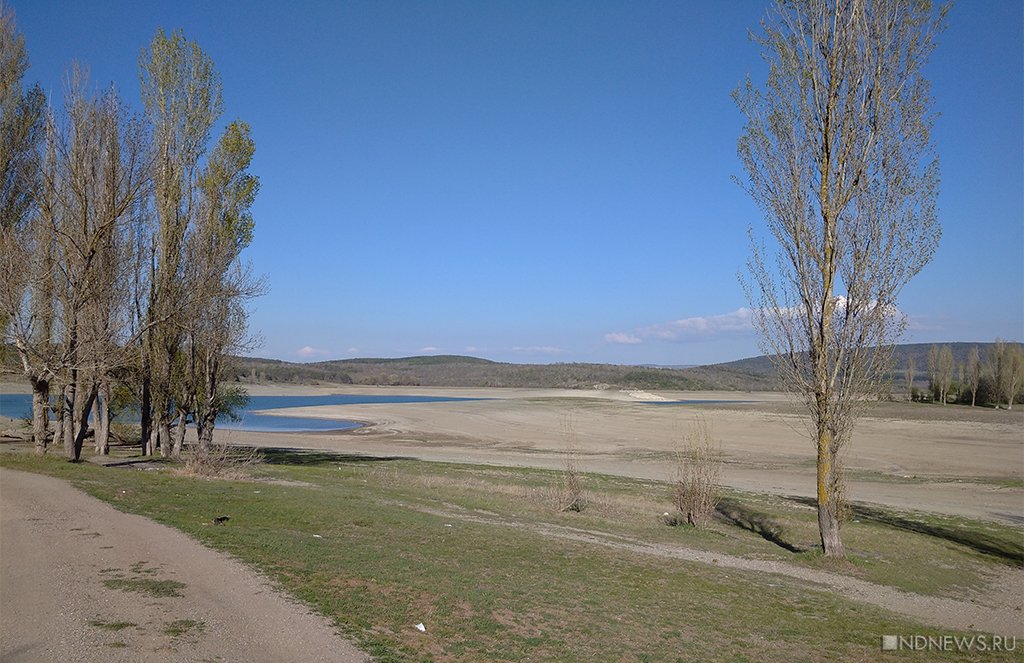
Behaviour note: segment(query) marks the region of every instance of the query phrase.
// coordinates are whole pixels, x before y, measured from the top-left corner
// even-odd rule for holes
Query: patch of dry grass
[[[177,476],[239,480],[252,478],[251,471],[253,467],[262,463],[264,459],[262,454],[255,448],[230,446],[223,443],[215,443],[206,448],[195,445],[191,446],[184,455],[182,465],[171,472]]]

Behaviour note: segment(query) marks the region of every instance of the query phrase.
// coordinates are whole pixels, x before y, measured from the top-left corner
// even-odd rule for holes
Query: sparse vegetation
[[[703,527],[708,524],[718,505],[720,499],[721,453],[706,419],[701,417],[696,419],[691,429],[684,437],[681,448],[676,450],[676,472],[677,476],[672,493],[672,500],[680,519],[693,527]]]
[[[107,588],[139,593],[154,597],[182,597],[181,590],[187,586],[183,583],[172,580],[158,580],[147,578],[123,578],[119,577],[106,579],[102,582]]]
[[[255,472],[278,482],[261,484],[257,495],[249,483],[176,477],[165,472],[141,472],[62,463],[25,454],[0,454],[0,464],[67,477],[95,496],[173,526],[258,568],[328,617],[378,660],[597,660],[750,659],[750,642],[772,642],[757,651],[757,661],[805,660],[807,651],[830,653],[820,660],[873,660],[877,655],[877,634],[891,632],[935,633],[939,630],[779,575],[757,573],[651,555],[640,550],[692,549],[813,569],[831,568],[815,549],[816,521],[812,503],[726,490],[716,517],[703,529],[662,527],[657,516],[671,506],[667,484],[588,474],[589,507],[582,513],[554,513],[548,498],[561,479],[561,471],[390,461],[276,449]],[[1024,559],[1018,528],[964,519],[856,508],[844,529],[851,565],[833,571],[908,591],[959,599],[983,592],[1002,569],[1020,569]],[[232,513],[232,527],[210,527],[211,516]],[[992,654],[992,661],[1017,660],[1011,654]],[[422,620],[428,628],[426,637],[411,627]],[[957,654],[941,654],[937,660],[957,660]]]
[[[98,619],[93,619],[88,622],[90,626],[110,631],[119,631],[128,628],[136,627],[137,623],[122,621],[116,621],[110,622],[97,618]]]
[[[200,632],[205,629],[205,623],[202,621],[198,621],[190,619],[179,619],[168,623],[163,630],[163,634],[173,637],[179,637],[191,632]]]
[[[565,455],[565,466],[558,492],[558,510],[565,512],[583,512],[587,506],[587,497],[584,486],[585,476],[581,469],[578,453],[578,441],[576,428],[571,413],[562,421],[563,436],[566,444]]]
[[[184,463],[174,471],[183,476],[229,479],[243,479],[248,477],[251,469],[255,466],[263,462],[263,456],[258,449],[226,445],[224,442],[216,443],[211,442],[208,446],[194,445],[190,447],[184,456]]]

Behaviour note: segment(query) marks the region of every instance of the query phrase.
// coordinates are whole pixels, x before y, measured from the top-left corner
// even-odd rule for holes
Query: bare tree
[[[824,554],[831,557],[845,557],[839,530],[843,488],[839,454],[850,441],[859,404],[879,387],[891,365],[892,346],[906,325],[895,304],[902,287],[925,266],[936,250],[940,233],[935,213],[939,166],[930,146],[931,118],[929,84],[921,72],[945,13],[911,0],[777,0],[769,11],[757,40],[770,69],[762,90],[749,80],[733,94],[747,122],[737,147],[749,179],[746,189],[761,209],[778,251],[770,253],[751,231],[750,279],[744,282],[764,348],[787,383],[805,399],[817,458],[818,523]]]
[[[63,386],[62,435],[67,458],[78,460],[88,428],[88,419],[101,387],[123,346],[125,313],[123,239],[134,216],[132,211],[145,192],[147,170],[144,160],[147,149],[141,123],[130,115],[112,90],[101,97],[87,92],[87,74],[77,66],[72,68],[65,96],[65,109],[62,123],[51,117],[47,149],[49,165],[43,169],[45,231],[53,238],[56,315],[60,347],[59,371]]]
[[[971,406],[975,407],[977,392],[981,383],[982,367],[978,347],[973,345],[968,354],[965,376],[966,386],[971,390]]]

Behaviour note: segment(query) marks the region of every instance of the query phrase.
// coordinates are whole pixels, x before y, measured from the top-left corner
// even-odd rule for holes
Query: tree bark
[[[78,389],[76,394],[75,419],[74,452],[74,461],[80,460],[85,438],[87,437],[89,430],[89,415],[97,394],[97,388],[94,383],[86,392],[82,389]]]
[[[206,395],[200,419],[197,423],[198,429],[198,440],[199,448],[205,451],[209,449],[212,444],[213,433],[218,412],[216,406],[217,378],[219,370],[219,364],[215,357],[208,355],[204,363],[205,383],[205,391]]]
[[[94,398],[91,407],[91,417],[93,424],[94,436],[93,434],[94,450],[95,455],[102,455],[100,446],[99,425],[99,398]]]
[[[101,455],[109,455],[110,419],[110,401],[111,395],[109,382],[105,380],[100,385],[100,391],[98,399],[99,407],[99,415],[97,420],[94,424],[96,428],[97,451]]]
[[[44,455],[47,449],[47,438],[49,419],[49,399],[50,381],[40,378],[31,378],[32,390],[33,440],[36,455]]]
[[[58,396],[55,404],[52,408],[55,416],[53,442],[55,445],[63,442],[64,406],[63,388],[57,390]]]
[[[178,458],[182,455],[183,446],[187,428],[187,413],[184,411],[180,411],[176,428],[172,451],[172,455],[174,458]]]
[[[143,455],[150,456],[155,455],[159,444],[159,428],[151,424],[148,436],[143,441],[144,446]]]
[[[840,529],[838,497],[836,493],[836,478],[834,474],[836,470],[835,455],[831,449],[831,434],[826,430],[819,430],[817,445],[817,510],[819,529],[823,552],[826,557],[845,558],[845,551],[840,536]]]
[[[170,423],[165,415],[160,415],[158,428],[159,432],[159,447],[161,457],[166,458],[171,457],[173,452],[172,447],[172,441],[170,429]]]
[[[75,432],[74,419],[76,392],[76,376],[72,375],[65,386],[63,392],[62,415],[62,432],[65,457],[70,461],[77,461],[78,459],[75,453]]]
[[[141,454],[145,456],[152,455],[153,451],[151,436],[152,423],[151,418],[152,414],[151,387],[149,373],[149,362],[144,359],[143,364],[143,374],[142,384],[140,421],[141,433]]]

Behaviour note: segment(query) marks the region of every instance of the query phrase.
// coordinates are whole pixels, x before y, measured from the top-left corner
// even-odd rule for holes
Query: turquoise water
[[[251,396],[248,404],[240,413],[240,421],[234,422],[220,417],[217,427],[223,429],[260,432],[305,432],[335,430],[349,430],[360,426],[358,422],[304,417],[300,418],[258,414],[254,411],[261,410],[328,405],[388,403],[418,403],[468,401],[481,399],[426,396],[384,395],[353,395],[338,394],[321,396]],[[16,418],[28,417],[31,413],[31,394],[0,394],[0,416]]]

